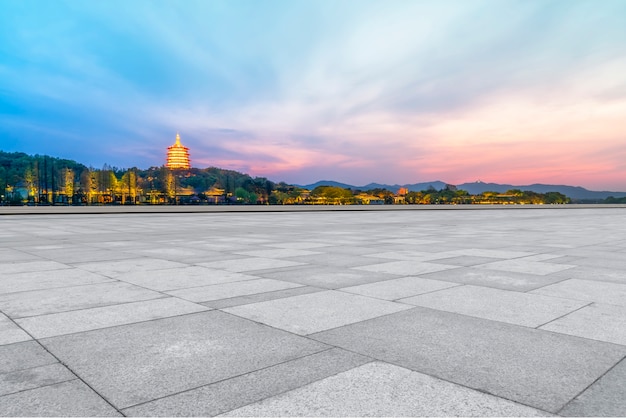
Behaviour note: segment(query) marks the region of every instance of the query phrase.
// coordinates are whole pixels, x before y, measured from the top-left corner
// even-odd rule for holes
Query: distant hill
[[[491,183],[485,183],[480,182],[466,183],[455,185],[459,189],[464,190],[473,195],[480,194],[486,191],[492,191],[502,193],[512,189],[518,189],[524,191],[532,191],[537,193],[558,192],[563,194],[574,200],[579,200],[596,201],[603,200],[610,196],[617,198],[626,197],[626,192],[602,191],[593,191],[577,186],[538,184],[524,185],[518,185]],[[396,184],[392,185],[386,184],[372,183],[362,186],[356,186],[333,181],[323,180],[312,184],[298,186],[306,189],[311,190],[318,186],[334,186],[344,188],[349,188],[355,190],[387,189],[395,192],[402,187],[406,188],[410,191],[419,191],[426,190],[431,187],[437,190],[443,189],[447,183],[440,181],[425,182],[419,183],[400,185]]]
[[[531,191],[539,193],[554,192],[559,192],[575,200],[603,200],[610,196],[617,197],[626,197],[626,192],[598,191],[591,191],[582,187],[576,186],[558,185],[536,184],[518,186],[507,184],[488,183],[480,182],[457,184],[457,188],[468,191],[471,194],[479,194],[487,191],[504,192],[511,189],[518,189],[524,191]]]
[[[419,183],[414,184],[398,185],[399,184],[392,185],[375,183],[371,183],[361,186],[357,186],[333,181],[323,180],[312,184],[306,185],[297,185],[300,187],[311,190],[319,186],[332,186],[344,188],[348,188],[354,190],[363,190],[363,191],[375,189],[386,189],[395,192],[402,187],[406,188],[410,191],[419,191],[426,190],[431,187],[437,190],[443,189],[446,185],[446,183],[439,181]]]

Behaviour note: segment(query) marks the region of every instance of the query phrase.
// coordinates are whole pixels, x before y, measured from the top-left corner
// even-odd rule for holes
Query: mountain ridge
[[[576,200],[602,200],[612,196],[616,198],[626,197],[626,192],[608,191],[597,191],[589,190],[580,186],[558,185],[536,183],[528,185],[516,185],[496,183],[486,183],[478,181],[476,182],[459,184],[454,186],[461,190],[465,190],[471,194],[479,194],[488,191],[503,193],[512,189],[518,189],[524,191],[532,191],[537,193],[558,192]],[[410,191],[421,191],[426,190],[431,187],[437,190],[443,189],[448,183],[439,180],[435,181],[400,185],[396,184],[392,185],[379,183],[370,183],[363,186],[356,186],[345,183],[328,180],[322,180],[311,184],[296,186],[311,190],[319,186],[332,186],[364,191],[379,188],[383,188],[394,192],[401,188],[406,188]]]

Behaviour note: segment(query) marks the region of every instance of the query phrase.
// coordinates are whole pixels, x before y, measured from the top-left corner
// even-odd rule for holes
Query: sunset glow
[[[520,185],[535,183],[576,185],[595,190],[626,191],[626,57],[624,53],[626,1],[527,1],[501,0],[387,1],[351,0],[281,1],[108,1],[104,2],[8,0],[0,4],[0,150],[44,154],[74,159],[92,166],[144,167],[164,165],[163,153],[179,130],[196,167],[218,166],[289,183],[305,184],[326,179],[361,185],[372,182],[401,184],[439,180],[454,184],[479,180]]]

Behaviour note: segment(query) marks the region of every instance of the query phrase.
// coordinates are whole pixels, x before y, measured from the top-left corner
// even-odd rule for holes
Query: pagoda
[[[182,145],[180,141],[180,136],[177,132],[175,144],[169,147],[168,146],[166,167],[172,169],[189,169],[190,167],[189,148]]]

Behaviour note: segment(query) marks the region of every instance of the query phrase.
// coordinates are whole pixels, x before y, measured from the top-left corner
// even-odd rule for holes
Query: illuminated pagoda
[[[182,145],[180,141],[180,135],[177,133],[175,144],[169,147],[168,146],[166,167],[172,169],[189,169],[190,167],[189,148]]]

